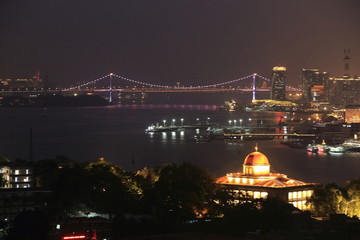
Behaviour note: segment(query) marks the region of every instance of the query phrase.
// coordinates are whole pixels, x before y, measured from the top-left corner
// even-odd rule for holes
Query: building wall
[[[318,69],[303,69],[302,75],[302,79],[303,85],[302,83],[303,93],[303,99],[306,103],[310,103],[312,101],[327,101],[326,94],[325,96],[324,92],[319,92],[319,89],[324,89],[329,77],[327,72],[321,72],[320,73]],[[317,86],[316,89],[313,87]]]
[[[50,193],[49,191],[29,189],[0,189],[0,221],[9,221],[14,219],[18,215],[22,212],[32,210],[40,209],[45,208],[46,204],[46,196]]]
[[[286,68],[284,67],[275,67],[273,68],[272,79],[271,99],[274,100],[278,100],[282,101],[286,100],[285,95],[285,84],[286,72]]]
[[[330,104],[335,106],[344,108],[347,105],[353,105],[360,104],[360,78],[330,78],[326,86],[326,90],[327,94]]]
[[[358,108],[346,108],[345,115],[345,122],[350,124],[351,123],[360,123],[360,106],[359,104]]]
[[[1,185],[0,188],[8,188],[10,185],[10,176],[11,170],[8,166],[4,166],[0,168],[0,174],[2,174],[4,183],[2,187]]]
[[[13,188],[27,188],[34,187],[33,174],[33,168],[29,166],[30,167],[13,167],[11,168],[10,181],[10,187]]]
[[[266,197],[276,198],[285,202],[287,202],[293,205],[301,210],[309,210],[310,206],[306,205],[306,201],[312,196],[315,185],[310,185],[291,187],[278,188],[266,187],[249,186],[228,184],[227,187],[233,192],[234,196],[240,199],[235,203],[240,203],[242,197],[253,199],[268,198]]]

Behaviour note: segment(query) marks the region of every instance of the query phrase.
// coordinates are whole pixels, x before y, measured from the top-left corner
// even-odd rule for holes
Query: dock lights
[[[181,120],[181,126],[183,126],[183,123],[184,119],[183,118],[179,119]]]
[[[175,125],[175,121],[177,120],[173,119],[172,120],[172,124]]]
[[[231,126],[232,120],[227,121],[229,122],[229,126],[230,124]]]
[[[240,125],[241,127],[242,125],[242,123],[243,119],[239,119]]]
[[[163,120],[163,124],[165,127],[166,124],[166,120]]]

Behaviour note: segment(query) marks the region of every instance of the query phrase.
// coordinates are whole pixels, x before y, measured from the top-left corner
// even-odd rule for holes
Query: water
[[[174,118],[179,125],[180,119],[184,118],[184,124],[197,122],[197,118],[219,123],[224,125],[229,124],[228,120],[236,120],[239,126],[239,119],[243,119],[242,124],[246,124],[250,121],[265,120],[276,123],[284,113],[256,113],[216,111],[216,105],[124,105],[120,106],[75,108],[47,108],[47,117],[44,117],[44,110],[40,108],[0,108],[0,154],[12,159],[19,158],[27,159],[29,150],[29,133],[31,127],[33,131],[34,160],[38,160],[63,155],[80,162],[91,161],[101,157],[127,170],[136,170],[145,167],[154,167],[169,162],[191,161],[207,169],[215,176],[221,176],[228,172],[241,171],[243,161],[247,154],[253,151],[256,142],[258,143],[260,151],[267,155],[270,161],[272,172],[286,173],[289,177],[305,181],[324,183],[335,182],[341,185],[347,180],[360,177],[360,153],[332,154],[310,154],[301,149],[292,149],[276,141],[226,141],[220,140],[207,143],[195,143],[192,138],[195,132],[189,129],[184,132],[168,133],[145,134],[144,130],[151,123],[161,123],[166,119],[168,125]]]

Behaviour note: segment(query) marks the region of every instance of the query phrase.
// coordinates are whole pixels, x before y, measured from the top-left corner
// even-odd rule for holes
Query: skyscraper
[[[285,100],[285,83],[286,71],[286,67],[278,66],[277,66],[273,68],[272,78],[271,99],[274,100],[278,100],[282,101]]]
[[[303,93],[303,98],[306,103],[308,103],[313,102],[311,101],[318,102],[325,101],[325,97],[324,90],[320,91],[318,90],[320,89],[324,89],[324,87],[329,77],[327,72],[321,72],[320,73],[318,69],[303,69],[302,72],[302,79],[303,85],[302,83]]]

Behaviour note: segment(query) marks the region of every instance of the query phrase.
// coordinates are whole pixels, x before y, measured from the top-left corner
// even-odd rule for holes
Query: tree
[[[307,203],[312,205],[313,212],[318,216],[327,216],[330,214],[341,214],[346,212],[347,199],[347,195],[345,190],[334,183],[328,184],[322,187],[315,189],[313,194]]]
[[[355,216],[360,217],[360,178],[356,179],[354,179],[347,182],[345,186],[345,189],[347,193],[348,197],[348,198],[345,210],[345,214],[351,217]]]
[[[0,187],[5,187],[6,186],[8,182],[2,173],[0,173]]]
[[[266,231],[273,230],[281,230],[289,228],[291,223],[292,213],[296,208],[290,204],[275,198],[269,198],[261,200],[260,214],[262,229]]]
[[[192,163],[184,162],[180,165],[172,164],[166,164],[158,169],[159,180],[155,183],[151,193],[150,201],[154,207],[154,212],[160,217],[166,219],[179,220],[183,220],[202,216],[207,213],[209,204],[214,200],[212,198],[215,188],[214,178],[205,170]]]
[[[15,219],[9,231],[9,233],[5,240],[48,240],[48,234],[50,227],[49,221],[44,213],[39,211],[26,211],[19,214]]]
[[[134,175],[100,158],[100,159],[86,164],[85,169],[86,178],[85,183],[86,198],[84,199],[86,204],[94,211],[101,213],[116,214],[123,213],[127,211],[131,211],[142,194],[142,190],[133,179]]]

